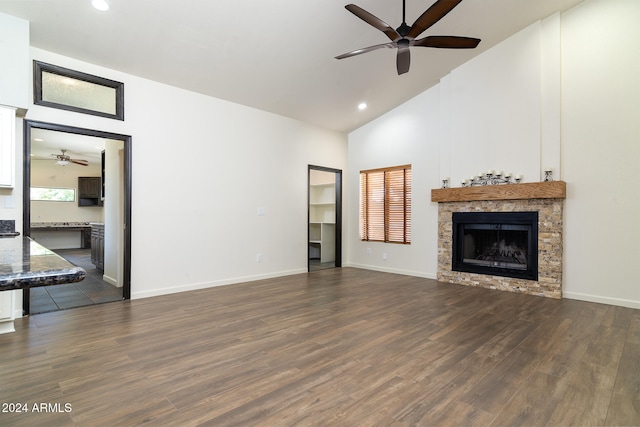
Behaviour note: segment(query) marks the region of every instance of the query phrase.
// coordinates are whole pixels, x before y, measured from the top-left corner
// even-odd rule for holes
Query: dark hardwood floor
[[[1,426],[129,426],[145,424],[156,426],[569,426],[640,426],[640,310],[569,300],[559,300],[439,283],[433,280],[348,268],[343,268],[150,298],[112,303],[36,315],[16,321],[16,333],[0,335],[0,402],[26,405],[27,413],[0,412]],[[43,402],[48,411],[34,412]]]

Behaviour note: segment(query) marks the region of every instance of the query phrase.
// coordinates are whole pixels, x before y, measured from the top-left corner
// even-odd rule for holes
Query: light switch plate
[[[16,205],[15,204],[15,198],[12,196],[4,196],[4,208],[7,209],[15,209]]]

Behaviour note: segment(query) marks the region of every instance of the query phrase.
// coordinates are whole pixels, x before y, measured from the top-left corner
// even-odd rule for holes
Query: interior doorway
[[[314,271],[322,269],[341,267],[342,263],[341,255],[342,251],[342,171],[338,169],[309,165],[308,172],[308,271]]]
[[[43,244],[75,264],[87,269],[87,278],[67,291],[85,293],[85,303],[78,302],[78,306],[124,299],[130,299],[131,253],[131,136],[56,124],[26,120],[24,136],[23,217],[23,232],[25,236],[38,236],[37,240],[44,239]],[[46,207],[32,206],[31,193],[33,175],[43,164],[60,168],[56,170],[44,170],[45,177],[36,175],[34,182],[48,182],[44,187],[56,187],[55,182],[66,174],[66,181],[77,183],[77,201],[55,206],[56,202],[50,202]],[[81,197],[80,181],[77,172],[73,172],[69,165],[74,163],[81,166],[84,175],[100,177],[97,200]],[[94,224],[99,231],[102,226],[100,247],[104,256],[100,263],[93,259],[96,252],[90,248],[95,245]],[[25,315],[31,314],[32,291],[26,288],[23,292],[23,311]],[[73,242],[73,235],[66,232],[74,230],[80,234],[79,248],[64,247],[69,245],[63,236]],[[58,163],[56,155],[62,149],[70,150],[62,155],[69,155],[71,162]],[[92,295],[77,287],[84,282],[96,292]],[[116,288],[116,293],[99,288],[99,281]],[[88,166],[84,168],[85,163],[99,165],[97,171]],[[63,293],[66,289],[52,287],[50,291]],[[79,221],[65,220],[66,215]],[[79,294],[72,297],[81,300]],[[87,261],[90,269],[84,266]],[[65,306],[70,309],[74,304]]]

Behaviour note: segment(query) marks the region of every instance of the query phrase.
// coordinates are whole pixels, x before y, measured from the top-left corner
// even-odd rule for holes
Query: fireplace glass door
[[[487,213],[483,212],[469,213],[453,213],[453,270],[537,280],[537,212],[531,212]]]
[[[479,265],[527,270],[527,239],[528,231],[527,226],[502,224],[469,224],[464,227],[464,239],[463,262]]]

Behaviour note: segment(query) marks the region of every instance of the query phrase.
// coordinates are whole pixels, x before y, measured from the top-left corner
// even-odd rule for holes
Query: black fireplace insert
[[[453,214],[452,271],[458,271],[534,280],[538,280],[538,212],[458,212]]]

